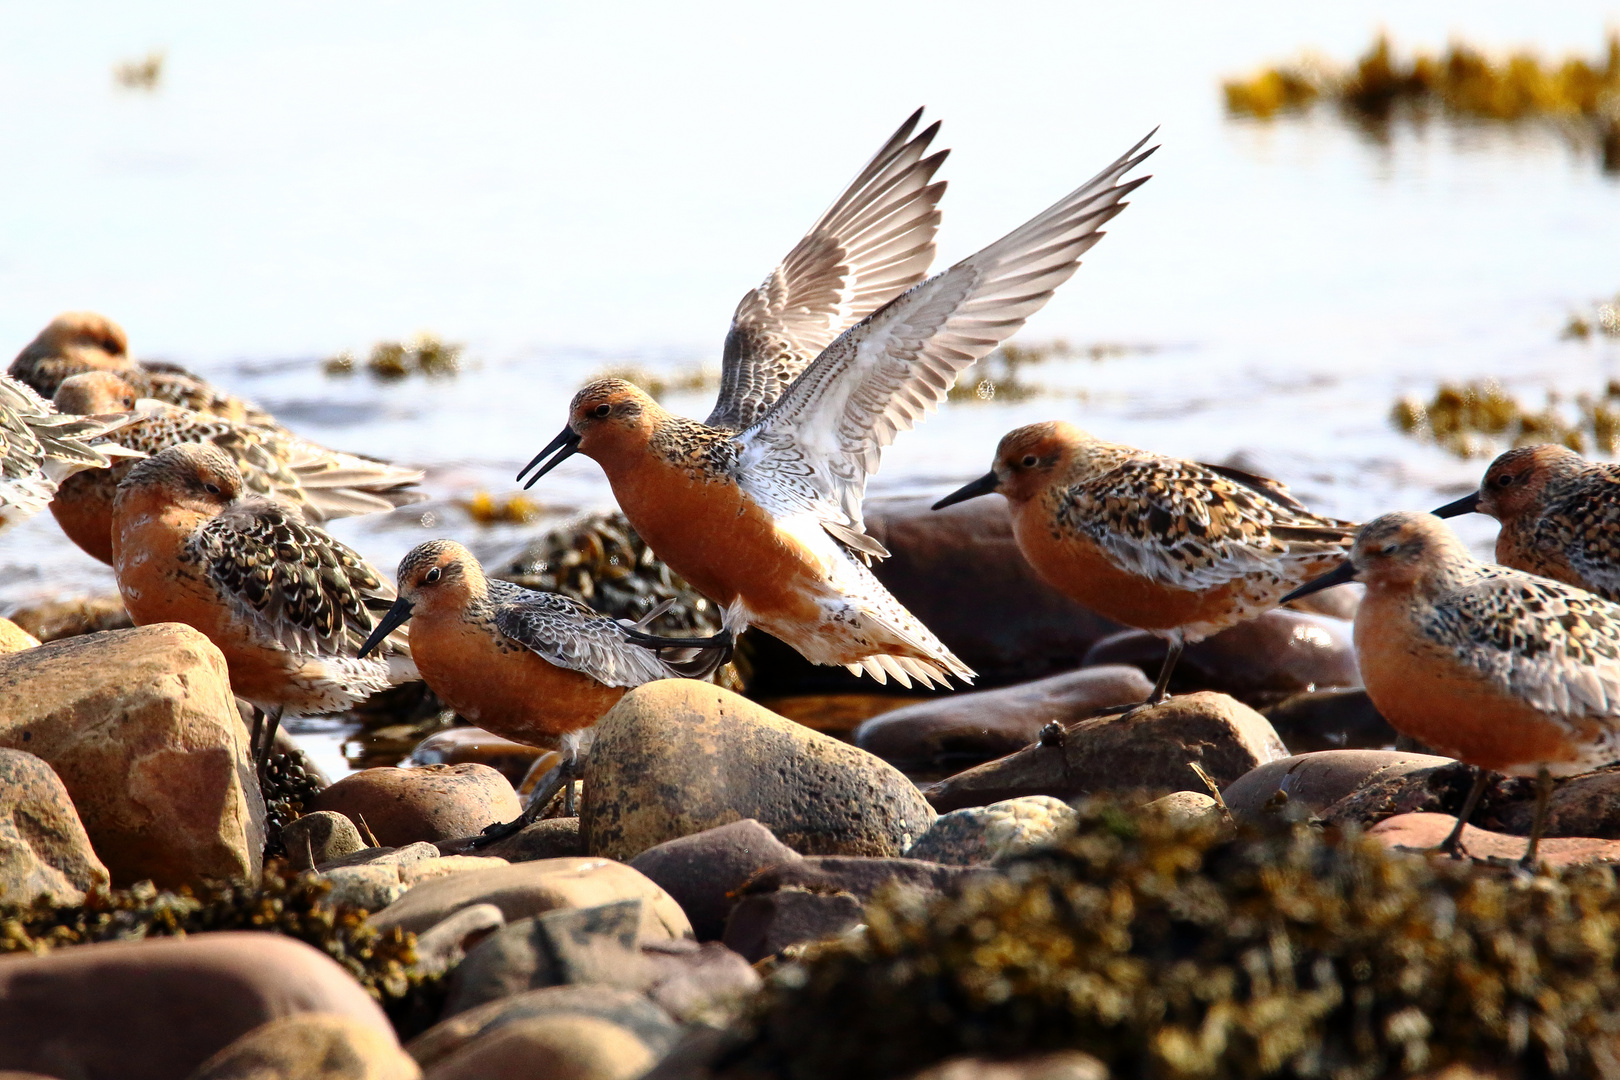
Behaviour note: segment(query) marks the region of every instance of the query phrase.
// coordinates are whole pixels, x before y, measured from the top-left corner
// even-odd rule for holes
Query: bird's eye
[[[1398,545],[1394,543],[1384,545],[1381,549],[1381,553],[1386,556],[1395,554],[1397,550]]]
[[[603,418],[609,416],[611,412],[611,405],[607,403],[601,403],[592,410],[593,415],[599,418]]]
[[[442,575],[440,567],[432,567],[426,574],[423,580],[425,584],[436,584],[441,578]]]
[[[1499,487],[1505,488],[1509,486],[1513,483],[1515,478],[1511,475],[1502,475],[1496,479],[1495,483]]]
[[[213,495],[217,495],[221,494],[221,488],[215,484],[210,482],[204,484],[204,487],[207,492]]]
[[[1037,463],[1037,455],[1029,454],[1023,457],[1022,462],[1023,467],[1029,468],[1035,466]]]

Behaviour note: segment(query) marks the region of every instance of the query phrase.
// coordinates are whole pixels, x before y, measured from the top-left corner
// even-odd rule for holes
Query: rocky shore
[[[220,651],[187,626],[118,627],[116,612],[65,604],[0,626],[0,1077],[140,1080],[873,1077],[999,1078],[1607,1075],[1620,1053],[1617,951],[1620,770],[1560,782],[1542,850],[1552,876],[1530,880],[1500,865],[1523,852],[1534,792],[1529,781],[1496,781],[1466,835],[1472,862],[1423,854],[1448,832],[1470,784],[1465,767],[1397,741],[1359,687],[1343,588],[1303,610],[1279,610],[1188,648],[1167,702],[1118,716],[1098,712],[1144,698],[1164,646],[1066,602],[1033,578],[994,499],[928,515],[920,503],[871,501],[867,531],[894,554],[873,571],[982,677],[975,690],[930,696],[807,665],[771,639],[749,637],[718,684],[670,679],[632,690],[599,723],[572,817],[557,798],[546,818],[493,845],[475,842],[487,825],[512,819],[552,755],[446,719],[421,693],[397,695],[369,721],[403,760],[328,781],[284,738],[262,785]],[[508,569],[611,609],[639,597],[678,598],[686,627],[711,628],[716,618],[620,524],[601,519],[546,536]]]

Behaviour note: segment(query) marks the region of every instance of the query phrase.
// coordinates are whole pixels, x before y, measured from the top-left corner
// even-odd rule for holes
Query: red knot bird
[[[1144,158],[1141,142],[1081,187],[1007,236],[943,272],[913,285],[931,259],[936,210],[926,196],[931,168],[918,139],[904,141],[915,118],[895,136],[778,269],[740,303],[726,341],[720,399],[705,424],[671,415],[631,383],[609,378],[584,387],[572,401],[568,425],[522,472],[530,485],[575,452],[599,462],[627,519],[664,562],[724,610],[724,625],[736,634],[751,624],[775,635],[812,661],[903,683],[971,681],[973,672],[878,582],[867,563],[888,553],[864,531],[862,505],[867,477],[878,468],[882,449],[937,406],[958,374],[1012,335],[1067,280],[1143,178],[1121,182]],[[911,252],[871,289],[866,264],[845,254],[874,229],[883,240],[875,250]],[[870,313],[853,307],[848,297],[863,296]]]
[[[173,445],[208,442],[223,449],[237,466],[248,494],[269,497],[297,506],[307,520],[316,523],[340,517],[386,511],[426,498],[412,487],[423,479],[423,472],[329,449],[278,429],[266,429],[150,399],[138,400],[135,388],[119,375],[109,371],[91,371],[66,378],[56,392],[55,405],[61,412],[96,415],[131,414],[127,423],[109,438],[124,448],[152,456]],[[50,505],[53,514],[68,537],[93,557],[110,564],[113,503],[119,483],[134,465],[125,461],[110,468],[82,472],[63,483]]]
[[[278,427],[274,417],[254,403],[222,391],[177,365],[153,361],[138,362],[129,357],[125,332],[117,323],[95,312],[69,312],[57,317],[16,356],[8,373],[46,398],[53,398],[62,382],[73,375],[96,370],[115,372],[136,388],[139,396],[262,427]]]
[[[1581,774],[1620,759],[1620,606],[1570,585],[1512,568],[1479,562],[1437,517],[1404,511],[1378,517],[1361,527],[1346,564],[1291,593],[1289,599],[1354,579],[1368,587],[1355,618],[1354,643],[1368,696],[1396,730],[1476,768],[1475,781],[1443,850],[1458,855],[1463,829],[1485,790],[1488,770],[1512,776],[1537,776],[1537,796],[1531,836],[1520,865],[1531,867],[1544,828],[1552,778]]]
[[[0,375],[0,531],[31,517],[50,504],[61,486],[82,471],[108,468],[116,456],[128,456],[123,448],[97,442],[128,421],[124,416],[88,416],[60,413],[25,384]]]
[[[661,638],[646,633],[649,623],[675,602],[665,601],[637,623],[616,621],[565,595],[532,590],[487,576],[471,553],[459,543],[441,539],[420,544],[403,558],[397,573],[398,597],[360,649],[361,658],[409,619],[412,657],[424,681],[446,705],[471,722],[514,741],[562,750],[562,761],[539,785],[520,819],[486,831],[490,838],[511,834],[537,817],[560,789],[575,777],[592,727],[629,689],[664,678],[707,678],[731,656],[731,637],[726,631],[705,639]]]
[[[1433,512],[1442,519],[1476,511],[1497,519],[1501,525],[1494,550],[1498,563],[1585,589],[1612,601],[1620,600],[1620,465],[1591,461],[1560,445],[1544,444],[1511,449],[1493,461],[1476,491]]]
[[[1061,593],[1106,617],[1167,639],[1168,650],[1147,705],[1162,701],[1183,647],[1274,608],[1287,591],[1340,564],[1349,547],[1356,525],[1311,513],[1281,483],[1240,470],[1173,458],[1100,440],[1066,422],[1046,422],[1016,429],[1001,439],[991,471],[934,504],[934,510],[997,491],[1006,497],[1016,543],[1038,575]]]
[[[135,623],[182,622],[204,633],[224,654],[233,691],[259,709],[269,724],[253,739],[255,758],[263,765],[284,710],[295,715],[318,715],[344,711],[378,691],[419,678],[401,630],[364,660],[358,651],[378,624],[373,609],[385,609],[395,601],[395,588],[357,553],[304,519],[296,507],[248,494],[232,458],[212,443],[186,443],[168,448],[136,465],[119,485],[113,511],[112,562],[124,604]]]

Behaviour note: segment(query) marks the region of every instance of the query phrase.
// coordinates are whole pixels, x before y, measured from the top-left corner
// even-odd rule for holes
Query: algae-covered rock
[[[1490,866],[1391,852],[1375,838],[1272,819],[1234,832],[1099,800],[1081,804],[1077,831],[1058,845],[1009,862],[1000,874],[967,879],[954,895],[928,902],[899,895],[866,905],[867,933],[817,947],[772,977],[748,1040],[716,1076],[898,1078],[962,1053],[1004,1058],[1063,1048],[1092,1054],[1116,1077],[1387,1077],[1439,1071],[1455,1063],[1489,1062],[1530,1075],[1596,1076],[1620,1018],[1620,895],[1612,868],[1591,866],[1533,879]]]

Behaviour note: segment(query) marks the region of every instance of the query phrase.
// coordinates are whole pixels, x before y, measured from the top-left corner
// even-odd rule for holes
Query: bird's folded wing
[[[1313,515],[1292,501],[1277,501],[1264,486],[1236,482],[1200,463],[1148,456],[1128,461],[1094,479],[1066,488],[1056,510],[1059,524],[1089,538],[1118,568],[1163,585],[1188,590],[1211,589],[1253,573],[1284,573],[1289,560],[1346,554],[1354,538],[1354,526]]]
[[[508,582],[490,581],[490,600],[496,606],[495,626],[503,635],[533,652],[555,666],[584,674],[610,687],[634,687],[673,675],[652,652],[628,641],[623,628],[617,622],[566,596],[523,589]]]
[[[1482,565],[1474,583],[1447,593],[1436,603],[1434,618],[1422,629],[1436,643],[1453,648],[1458,659],[1539,711],[1565,716],[1620,717],[1620,606],[1574,587],[1502,567]]]
[[[323,531],[304,522],[296,509],[265,499],[244,500],[201,527],[190,541],[214,584],[243,620],[289,650],[312,655],[353,657],[376,624],[367,601],[394,598],[395,588],[357,553]],[[393,652],[405,652],[402,638],[389,637]]]
[[[842,330],[924,278],[934,255],[934,237],[941,217],[937,205],[947,185],[930,181],[949,151],[924,156],[939,127],[937,122],[913,138],[921,108],[902,125],[764,282],[744,296],[737,308],[724,347],[721,389],[708,425],[740,431],[758,419],[809,364]]]
[[[1074,273],[1080,257],[1102,237],[1101,226],[1125,208],[1124,197],[1148,178],[1121,182],[1122,177],[1154,151],[1140,152],[1145,138],[1087,183],[1014,232],[896,298],[841,335],[815,360],[760,420],[738,437],[744,448],[740,469],[746,491],[776,513],[809,512],[861,532],[861,505],[867,476],[877,470],[882,448],[939,405],[958,374],[1011,336]]]

